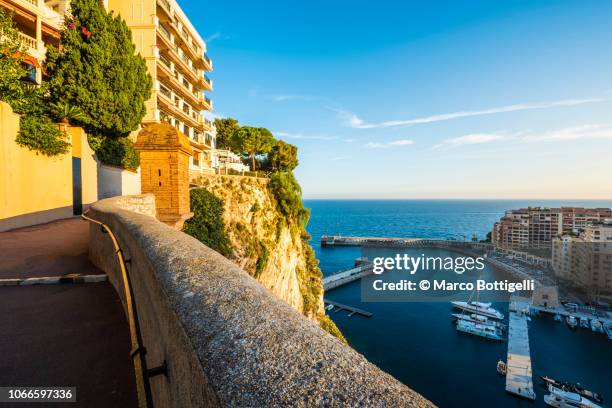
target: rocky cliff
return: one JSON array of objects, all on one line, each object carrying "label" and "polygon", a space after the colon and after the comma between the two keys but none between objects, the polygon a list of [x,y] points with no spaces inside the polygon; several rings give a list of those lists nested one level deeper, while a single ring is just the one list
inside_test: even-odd
[{"label": "rocky cliff", "polygon": [[225,228],[230,240],[232,253],[230,258],[275,294],[310,319],[317,322],[329,332],[344,340],[334,323],[324,314],[321,275],[313,250],[308,242],[309,237],[297,221],[283,215],[276,198],[268,185],[268,179],[234,176],[203,176],[198,181],[201,187],[212,193],[223,202],[223,217]]}]

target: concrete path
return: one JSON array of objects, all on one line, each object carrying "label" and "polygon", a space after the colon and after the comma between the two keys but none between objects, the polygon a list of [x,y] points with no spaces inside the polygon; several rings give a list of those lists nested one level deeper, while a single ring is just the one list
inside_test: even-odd
[{"label": "concrete path", "polygon": [[[67,404],[76,407],[132,407],[137,405],[132,362],[129,356],[130,347],[128,327],[119,298],[109,282],[92,283],[0,287],[0,351],[0,386],[77,386],[77,404]],[[79,219],[70,219],[8,232],[0,233],[0,278],[24,278],[46,276],[57,276],[74,273],[101,274],[87,259],[88,241],[88,223]],[[14,406],[25,407],[29,405],[22,403]]]}]

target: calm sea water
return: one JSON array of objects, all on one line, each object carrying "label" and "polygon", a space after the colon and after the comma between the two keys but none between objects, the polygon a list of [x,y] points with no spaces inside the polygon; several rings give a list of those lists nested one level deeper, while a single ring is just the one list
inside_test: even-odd
[{"label": "calm sea water", "polygon": [[[507,343],[492,342],[478,337],[457,333],[450,319],[450,306],[447,302],[431,303],[361,303],[360,298],[360,282],[354,282],[325,295],[330,299],[367,310],[375,314],[371,319],[354,316],[349,318],[345,312],[331,312],[331,316],[354,348],[379,367],[442,407],[545,407],[543,396],[548,393],[539,384],[539,375],[548,375],[558,379],[574,381],[604,394],[608,407],[612,401],[612,342],[603,335],[584,329],[571,330],[563,323],[558,323],[547,317],[536,317],[529,324],[530,341],[535,389],[538,398],[534,404],[505,394],[505,378],[496,374],[496,364],[499,359],[506,359]],[[361,252],[358,248],[320,248],[320,235],[377,236],[470,239],[473,233],[482,239],[506,209],[528,206],[549,206],[570,205],[592,207],[612,207],[612,202],[603,201],[489,200],[305,200],[305,205],[311,209],[311,218],[308,228],[323,273],[328,274],[352,265]],[[507,315],[507,304],[495,304],[497,308]]]}]

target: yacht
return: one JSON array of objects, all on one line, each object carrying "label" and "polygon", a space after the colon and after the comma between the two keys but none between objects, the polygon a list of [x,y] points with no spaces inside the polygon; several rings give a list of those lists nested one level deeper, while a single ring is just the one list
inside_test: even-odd
[{"label": "yacht", "polygon": [[450,303],[455,307],[468,312],[478,314],[484,316],[501,320],[504,319],[504,315],[495,309],[491,307],[491,303],[475,302],[477,301],[470,302],[454,301]]},{"label": "yacht", "polygon": [[600,406],[576,393],[562,390],[551,385],[548,386],[550,394],[544,396],[545,403],[552,407],[561,408],[601,408]]},{"label": "yacht", "polygon": [[463,332],[495,340],[503,340],[502,331],[499,329],[490,325],[475,323],[465,320],[458,319],[456,329]]},{"label": "yacht", "polygon": [[550,377],[546,376],[539,377],[544,381],[546,388],[551,386],[561,390],[570,392],[575,393],[596,403],[599,404],[603,403],[603,396],[596,392],[591,391],[585,388],[578,383],[573,383],[565,381],[558,381]]},{"label": "yacht", "polygon": [[597,319],[593,319],[592,321],[591,319],[591,328],[593,332],[599,332],[603,333],[604,332],[602,323],[598,320]]},{"label": "yacht", "polygon": [[506,325],[502,323],[488,318],[488,317],[477,314],[469,314],[471,315],[457,313],[453,313],[452,316],[454,319],[461,320],[465,320],[474,323],[489,325],[493,326],[502,330],[506,330]]},{"label": "yacht", "polygon": [[574,316],[571,315],[567,317],[566,321],[570,328],[576,328],[576,327],[578,324],[577,320],[575,316]]}]

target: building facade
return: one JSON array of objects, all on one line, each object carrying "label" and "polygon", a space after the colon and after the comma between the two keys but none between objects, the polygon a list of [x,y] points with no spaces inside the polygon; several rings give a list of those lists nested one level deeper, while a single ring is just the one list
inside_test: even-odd
[{"label": "building facade", "polygon": [[41,67],[45,59],[47,46],[51,44],[57,46],[60,39],[60,34],[63,24],[65,15],[69,8],[69,0],[0,0],[0,7],[8,10],[13,13],[13,19],[22,39],[23,44],[26,48],[28,54],[25,58],[26,67],[29,72],[27,80],[40,84],[43,74]]},{"label": "building facade", "polygon": [[218,174],[243,174],[246,172],[250,171],[249,166],[244,164],[241,158],[236,154],[229,150],[219,149],[214,151],[215,164]]},{"label": "building facade", "polygon": [[532,207],[506,211],[505,215],[494,226],[492,232],[492,242],[496,247],[507,248],[543,248],[550,247],[554,239],[563,234],[577,234],[593,223],[608,218],[612,218],[612,210],[608,208],[595,208],[569,207],[553,208]]},{"label": "building facade", "polygon": [[612,219],[595,221],[586,226],[580,234],[565,234],[554,239],[552,247],[552,266],[556,276],[586,290],[594,300],[607,303],[612,302]]},{"label": "building facade", "polygon": [[212,62],[206,53],[206,44],[175,0],[106,0],[104,3],[108,11],[122,16],[131,30],[136,49],[145,59],[154,85],[151,99],[146,103],[147,112],[142,122],[144,127],[148,124],[166,122],[171,124],[189,138],[194,155],[190,158],[190,170],[195,173],[213,172],[212,163],[212,152],[215,147],[215,135],[212,122],[203,116],[202,112],[213,110],[212,100],[204,93],[213,89],[213,85],[206,72],[212,71]]}]

